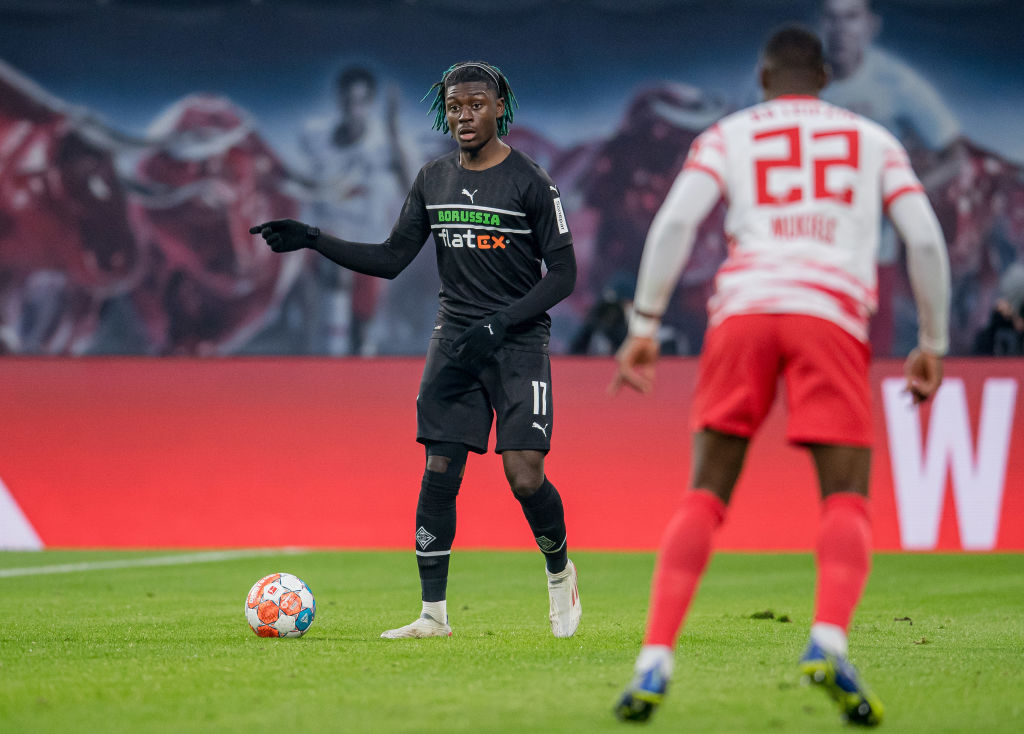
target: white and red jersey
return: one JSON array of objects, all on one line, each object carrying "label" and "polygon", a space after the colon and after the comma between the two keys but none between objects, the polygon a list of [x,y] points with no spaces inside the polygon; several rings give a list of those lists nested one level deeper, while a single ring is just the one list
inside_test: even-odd
[{"label": "white and red jersey", "polygon": [[901,144],[879,124],[813,97],[785,96],[731,114],[701,134],[693,144],[683,171],[704,171],[716,180],[729,206],[724,226],[729,240],[729,254],[716,275],[716,291],[709,303],[709,319],[713,325],[732,315],[746,313],[796,313],[826,318],[866,342],[869,317],[876,307],[876,264],[881,213],[904,193],[924,191]]}]

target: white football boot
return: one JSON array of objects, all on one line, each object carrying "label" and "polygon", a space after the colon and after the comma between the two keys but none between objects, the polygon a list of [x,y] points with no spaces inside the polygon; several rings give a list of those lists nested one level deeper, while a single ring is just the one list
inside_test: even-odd
[{"label": "white football boot", "polygon": [[549,618],[552,632],[555,637],[566,638],[573,636],[579,625],[581,617],[581,604],[579,595],[576,568],[570,559],[563,571],[555,574],[546,571],[549,595]]},{"label": "white football boot", "polygon": [[391,639],[423,638],[432,637],[444,637],[452,635],[452,628],[445,622],[439,622],[427,613],[422,613],[420,617],[410,624],[383,632],[380,638]]}]

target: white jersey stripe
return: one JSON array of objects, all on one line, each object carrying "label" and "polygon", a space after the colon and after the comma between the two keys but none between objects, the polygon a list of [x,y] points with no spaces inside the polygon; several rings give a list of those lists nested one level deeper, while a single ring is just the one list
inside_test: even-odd
[{"label": "white jersey stripe", "polygon": [[526,217],[524,212],[513,211],[496,208],[480,206],[460,204],[438,204],[436,205],[426,205],[425,208],[429,210],[436,209],[463,209],[477,211],[483,211],[509,215]]},{"label": "white jersey stripe", "polygon": [[439,223],[431,225],[431,229],[452,229],[461,231],[467,229],[480,229],[497,232],[521,234],[528,234],[532,233],[532,229],[520,229],[495,227],[479,224],[457,223]]}]

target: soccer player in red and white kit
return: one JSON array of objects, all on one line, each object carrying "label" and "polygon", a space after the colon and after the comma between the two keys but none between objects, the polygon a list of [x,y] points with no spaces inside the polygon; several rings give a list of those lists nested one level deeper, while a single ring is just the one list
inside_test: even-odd
[{"label": "soccer player in red and white kit", "polygon": [[868,373],[868,319],[875,306],[875,275],[880,216],[884,209],[906,242],[909,273],[919,315],[919,345],[905,361],[907,388],[916,403],[928,399],[940,385],[948,335],[949,268],[941,229],[899,142],[880,125],[816,98],[828,79],[819,38],[801,26],[788,26],[771,35],[762,52],[760,78],[767,101],[728,116],[704,132],[692,145],[686,164],[651,226],[642,259],[629,337],[619,353],[613,390],[625,385],[649,392],[659,348],[654,336],[700,225],[721,196],[727,200],[728,256],[717,274],[693,404],[694,447],[691,485],[663,535],[654,574],[647,629],[633,679],[614,710],[622,720],[646,720],[662,700],[672,672],[674,644],[711,552],[713,535],[723,520],[750,441],[773,403],[779,378],[784,379],[788,413],[787,440],[810,449],[820,484],[822,511],[816,547],[817,592],[809,643],[799,663],[802,674],[831,694],[848,722],[873,726],[882,719],[883,707],[847,660],[847,630],[868,576],[871,551],[867,496],[872,438]]}]

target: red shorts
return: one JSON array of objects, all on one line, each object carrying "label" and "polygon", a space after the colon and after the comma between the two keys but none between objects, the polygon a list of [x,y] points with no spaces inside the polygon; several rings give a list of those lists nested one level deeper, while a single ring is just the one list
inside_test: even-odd
[{"label": "red shorts", "polygon": [[869,447],[873,442],[868,371],[870,348],[834,323],[817,317],[791,314],[752,314],[731,316],[707,332],[700,361],[693,407],[693,429],[706,429],[749,438],[757,431],[773,403],[780,375],[784,379],[788,413],[786,436],[790,442]]}]

